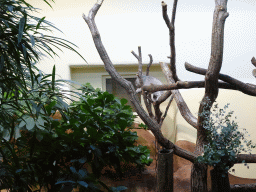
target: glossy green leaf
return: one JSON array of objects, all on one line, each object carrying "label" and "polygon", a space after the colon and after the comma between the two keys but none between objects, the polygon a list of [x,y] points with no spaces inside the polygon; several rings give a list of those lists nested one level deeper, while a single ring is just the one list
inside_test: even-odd
[{"label": "glossy green leaf", "polygon": [[35,122],[33,118],[31,117],[27,117],[25,120],[26,124],[26,128],[29,130],[33,129],[35,125]]},{"label": "glossy green leaf", "polygon": [[24,17],[22,17],[19,22],[19,28],[18,39],[18,43],[20,43],[23,35],[24,29],[26,22],[26,18]]}]

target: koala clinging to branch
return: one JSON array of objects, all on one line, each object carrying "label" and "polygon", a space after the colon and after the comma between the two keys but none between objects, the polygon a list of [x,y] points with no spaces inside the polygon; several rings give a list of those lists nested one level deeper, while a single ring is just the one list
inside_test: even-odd
[{"label": "koala clinging to branch", "polygon": [[[148,86],[152,84],[155,85],[162,85],[163,83],[158,79],[152,76],[148,76],[142,75],[142,79],[143,83],[144,86]],[[158,100],[161,95],[165,93],[165,91],[158,91],[156,92],[155,92],[151,95],[153,95],[153,99],[152,99],[154,102]],[[139,79],[138,76],[135,82],[135,84],[138,89],[135,91],[138,93],[142,91],[140,87],[139,89],[140,82],[139,84]]]}]

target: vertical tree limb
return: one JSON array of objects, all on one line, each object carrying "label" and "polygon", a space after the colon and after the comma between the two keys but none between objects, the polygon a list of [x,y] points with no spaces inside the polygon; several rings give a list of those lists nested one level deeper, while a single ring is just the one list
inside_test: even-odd
[{"label": "vertical tree limb", "polygon": [[145,124],[147,125],[154,135],[159,143],[163,146],[168,149],[174,148],[174,144],[164,137],[157,122],[149,117],[145,111],[140,104],[133,86],[130,82],[126,80],[118,73],[113,65],[112,61],[111,61],[103,44],[102,43],[100,35],[94,20],[96,14],[103,2],[104,1],[98,1],[93,7],[90,11],[88,17],[83,14],[83,18],[87,24],[90,30],[97,50],[105,66],[106,71],[110,74],[110,76],[120,84],[127,91],[131,101],[133,104],[138,114]]},{"label": "vertical tree limb", "polygon": [[137,95],[133,86],[132,83],[126,80],[118,73],[113,65],[112,61],[111,61],[103,44],[98,30],[94,20],[96,14],[103,2],[104,1],[100,0],[92,7],[87,17],[83,13],[83,18],[87,24],[91,32],[94,43],[99,55],[100,55],[102,61],[103,61],[106,70],[112,78],[120,84],[127,92],[133,105],[135,108],[137,113],[144,123],[148,126],[149,130],[151,130],[159,144],[167,149],[174,149],[174,153],[181,157],[182,157],[192,162],[194,162],[196,157],[196,155],[180,148],[180,147],[176,146],[170,141],[164,137],[160,129],[160,125],[153,119],[150,118],[142,107],[138,99]]},{"label": "vertical tree limb", "polygon": [[[227,0],[215,0],[215,9],[213,19],[212,35],[211,48],[211,56],[208,69],[206,73],[205,80],[205,94],[200,104],[199,110],[199,114],[202,114],[205,110],[209,111],[213,103],[216,99],[218,95],[218,78],[220,70],[222,65],[223,53],[224,31],[224,27],[225,21],[228,16],[227,9]],[[192,192],[207,192],[207,166],[200,165],[198,164],[194,164],[192,170],[191,180],[192,186]],[[200,156],[204,150],[203,146],[207,143],[206,138],[206,132],[203,126],[203,123],[205,119],[205,116],[199,115],[198,118],[198,122],[196,148],[195,153]]]},{"label": "vertical tree limb", "polygon": [[[197,128],[197,118],[195,118],[189,109],[186,103],[180,93],[179,90],[171,90],[170,92],[173,94],[178,107],[181,114],[184,119],[191,125],[195,128]],[[172,78],[172,74],[167,64],[162,62],[160,62],[161,67],[164,74],[166,78],[168,83],[170,84],[175,83],[174,79]]]},{"label": "vertical tree limb", "polygon": [[[138,49],[139,55],[138,55],[133,51],[130,52],[137,58],[139,66],[138,69],[138,74],[137,74],[139,82],[139,87],[140,89],[143,85],[144,84],[142,78],[142,57],[141,48],[139,45]],[[151,100],[148,99],[148,95],[151,96],[142,89],[141,90],[142,94],[145,105],[147,110],[150,117],[150,118],[154,118],[154,116],[152,112],[151,103],[152,103]]]},{"label": "vertical tree limb", "polygon": [[170,61],[170,68],[172,73],[172,77],[176,83],[179,79],[176,72],[176,58],[175,41],[175,27],[174,23],[175,23],[176,10],[177,6],[177,1],[179,0],[174,0],[172,12],[172,18],[170,23],[170,20],[167,13],[167,5],[163,0],[162,3],[162,11],[163,17],[167,26],[169,30],[170,40],[170,48],[171,52]]},{"label": "vertical tree limb", "polygon": [[153,60],[152,55],[150,54],[147,55],[150,57],[150,61],[148,65],[147,64],[146,76],[149,76],[149,71],[151,64],[152,66]]}]

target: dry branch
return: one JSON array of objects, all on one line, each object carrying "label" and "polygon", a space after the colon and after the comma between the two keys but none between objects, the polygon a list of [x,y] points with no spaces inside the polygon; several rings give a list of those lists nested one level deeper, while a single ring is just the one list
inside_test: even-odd
[{"label": "dry branch", "polygon": [[256,163],[256,154],[238,154],[237,159],[238,162],[236,163]]},{"label": "dry branch", "polygon": [[151,130],[155,137],[158,143],[162,146],[167,149],[174,149],[174,153],[181,157],[182,157],[192,162],[194,162],[197,156],[194,154],[180,148],[176,146],[170,141],[164,137],[160,129],[160,125],[153,119],[150,118],[142,107],[137,97],[137,95],[133,86],[132,83],[124,79],[116,70],[112,62],[109,57],[105,48],[101,40],[101,37],[94,20],[96,14],[103,2],[103,0],[102,1],[98,1],[92,8],[87,16],[86,17],[83,13],[83,18],[87,24],[91,32],[94,43],[97,50],[105,66],[106,71],[108,72],[110,76],[122,86],[127,92],[133,105],[135,108],[137,113],[144,123],[148,126],[149,130]]},{"label": "dry branch", "polygon": [[231,187],[231,192],[255,192],[256,190],[256,184],[237,184],[229,186]]},{"label": "dry branch", "polygon": [[[209,111],[213,103],[216,99],[218,95],[218,79],[220,70],[222,65],[223,53],[224,28],[225,21],[228,16],[227,9],[227,0],[215,0],[215,8],[213,18],[212,34],[211,45],[211,55],[209,64],[208,69],[205,76],[205,92],[204,96],[200,105],[198,114],[202,114],[205,111]],[[191,176],[192,192],[207,192],[207,166],[204,165],[194,164],[192,168]],[[200,115],[198,117],[197,137],[195,153],[198,155],[202,154],[204,151],[204,144],[207,144],[206,135],[206,131],[203,126],[203,123],[207,117]]]},{"label": "dry branch", "polygon": [[256,68],[256,60],[254,56],[251,60],[251,62]]},{"label": "dry branch", "polygon": [[[138,70],[138,74],[137,74],[139,82],[139,86],[136,88],[138,88],[142,87],[144,83],[143,84],[142,75],[142,57],[141,48],[139,45],[138,49],[139,55],[138,55],[133,51],[130,52],[137,58],[139,66]],[[151,103],[152,103],[151,99],[148,99],[148,93],[145,93],[144,90],[141,90],[144,102],[147,110],[150,117],[151,118],[155,117],[154,116],[152,112]]]},{"label": "dry branch", "polygon": [[[256,96],[256,85],[248,84],[249,83],[244,83],[238,80],[227,75],[222,74],[220,73],[218,77],[218,79],[219,79],[230,84],[235,86],[237,90],[238,90],[248,95],[255,96]],[[186,70],[190,71],[191,72],[199,74],[204,75],[207,73],[207,70],[199,67],[194,66],[186,62],[185,65]]]},{"label": "dry branch", "polygon": [[[195,128],[197,128],[197,120],[194,116],[190,111],[186,103],[182,97],[179,91],[180,90],[171,90],[172,95],[173,94],[178,107],[181,114],[186,121]],[[171,84],[175,83],[174,78],[173,80],[171,72],[172,73],[169,68],[167,64],[161,62],[160,64],[163,72],[169,84]],[[160,97],[161,100],[161,97],[165,97],[163,96]]]},{"label": "dry branch", "polygon": [[167,13],[167,5],[163,0],[162,3],[162,10],[163,18],[169,30],[170,42],[170,48],[171,52],[170,61],[170,69],[172,73],[172,77],[176,83],[179,79],[176,72],[176,58],[175,41],[175,24],[174,26],[175,20],[176,11],[177,5],[177,1],[179,0],[174,0],[172,12],[172,18],[170,23],[170,20]]},{"label": "dry branch", "polygon": [[150,56],[150,61],[148,65],[147,64],[146,76],[149,76],[149,72],[150,66],[151,66],[153,62],[153,58],[151,54],[148,54],[149,58]]},{"label": "dry branch", "polygon": [[[154,85],[152,84],[148,86],[144,86],[143,85],[142,90],[153,93],[153,92],[167,90],[183,89],[198,88],[204,88],[205,86],[205,81],[177,81],[177,82],[172,84],[166,85]],[[227,83],[219,82],[218,81],[219,88],[227,89],[231,89],[236,90],[238,89],[233,85]]]},{"label": "dry branch", "polygon": [[164,114],[161,119],[160,124],[161,127],[162,125],[162,124],[167,115],[167,113],[172,102],[174,98],[174,94],[173,96],[172,94],[170,98],[167,106]]}]

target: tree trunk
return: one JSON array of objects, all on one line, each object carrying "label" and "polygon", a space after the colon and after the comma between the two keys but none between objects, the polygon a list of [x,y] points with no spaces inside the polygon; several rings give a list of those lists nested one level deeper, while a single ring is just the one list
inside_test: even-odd
[{"label": "tree trunk", "polygon": [[200,164],[196,163],[194,164],[193,164],[191,172],[191,183],[192,189],[191,187],[191,192],[207,192],[207,165],[205,164]]},{"label": "tree trunk", "polygon": [[228,173],[223,171],[219,169],[217,168],[219,167],[214,167],[214,169],[210,171],[211,175],[212,187],[212,192],[230,192],[231,190],[229,180]]},{"label": "tree trunk", "polygon": [[157,192],[173,192],[173,152],[175,151],[171,150],[161,150],[158,155],[157,174]]}]

